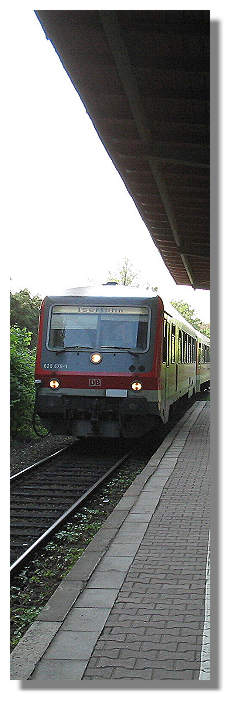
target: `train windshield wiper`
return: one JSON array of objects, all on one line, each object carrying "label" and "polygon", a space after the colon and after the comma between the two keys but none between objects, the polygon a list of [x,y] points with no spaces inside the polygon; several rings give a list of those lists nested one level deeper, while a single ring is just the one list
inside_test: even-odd
[{"label": "train windshield wiper", "polygon": [[[67,347],[62,348],[56,350],[56,355],[65,352],[71,351],[75,351],[79,352],[81,350],[87,351],[90,350],[95,350],[94,346],[69,346]],[[134,352],[134,351],[126,347],[118,346],[111,346],[108,352],[110,352],[113,350],[123,350],[128,352],[132,355],[134,356],[138,356],[139,354],[138,352]],[[104,349],[104,347],[107,349],[106,346],[102,346],[101,345],[101,349]]]},{"label": "train windshield wiper", "polygon": [[70,346],[66,347],[59,349],[56,350],[56,354],[58,354],[69,351],[74,351],[87,350],[93,350],[93,347],[91,346]]},{"label": "train windshield wiper", "polygon": [[130,354],[134,356],[138,356],[140,354],[137,352],[135,352],[127,347],[118,346],[114,346],[112,345],[110,349],[111,350],[115,349],[116,350],[121,350],[129,352]]}]

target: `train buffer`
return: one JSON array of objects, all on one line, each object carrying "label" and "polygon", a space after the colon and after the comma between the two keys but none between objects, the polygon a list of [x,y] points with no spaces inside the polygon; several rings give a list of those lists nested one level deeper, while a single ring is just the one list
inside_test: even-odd
[{"label": "train buffer", "polygon": [[209,478],[208,466],[209,446],[209,401],[198,401],[183,417],[169,434],[127,491],[70,572],[62,582],[14,650],[11,656],[11,680],[100,680],[136,680],[137,688],[140,681],[210,680],[209,595],[209,513],[208,500]]}]

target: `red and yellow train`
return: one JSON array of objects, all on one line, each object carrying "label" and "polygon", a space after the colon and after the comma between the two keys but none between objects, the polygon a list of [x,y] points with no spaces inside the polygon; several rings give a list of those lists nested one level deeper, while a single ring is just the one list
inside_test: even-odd
[{"label": "red and yellow train", "polygon": [[42,304],[40,320],[35,374],[36,394],[36,411],[45,426],[54,434],[70,434],[76,437],[138,437],[155,427],[158,421],[167,422],[170,410],[180,397],[190,397],[210,385],[210,340],[193,328],[170,304],[165,305],[160,297],[152,292],[111,284],[95,287],[72,289],[63,296],[46,297]]}]

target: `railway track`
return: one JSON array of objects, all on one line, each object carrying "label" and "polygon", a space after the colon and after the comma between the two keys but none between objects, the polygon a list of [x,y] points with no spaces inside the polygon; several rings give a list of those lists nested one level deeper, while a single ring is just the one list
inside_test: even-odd
[{"label": "railway track", "polygon": [[48,457],[11,477],[11,574],[19,569],[23,564],[39,546],[46,542],[58,528],[97,487],[122,464],[131,453],[131,449],[121,454],[120,444],[117,450],[112,449],[112,457],[110,447],[98,447],[90,453],[77,442],[71,446]]},{"label": "railway track", "polygon": [[[116,444],[90,441],[90,452],[87,445],[80,441],[76,441],[73,445],[59,451],[21,471],[11,477],[11,574],[15,573],[39,546],[46,543],[56,530],[101,483],[133,453],[134,448],[127,450],[120,442]],[[161,431],[157,439],[152,439],[153,447],[148,437],[148,451],[150,455],[156,449],[170,429],[187,409],[179,407],[174,417]],[[141,439],[135,446],[135,451],[140,451]],[[192,405],[192,400],[188,400],[188,406]]]}]

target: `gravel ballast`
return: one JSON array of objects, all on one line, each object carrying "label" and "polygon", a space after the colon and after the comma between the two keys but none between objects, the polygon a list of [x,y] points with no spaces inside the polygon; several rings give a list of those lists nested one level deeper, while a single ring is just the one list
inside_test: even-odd
[{"label": "gravel ballast", "polygon": [[75,442],[73,437],[67,435],[61,436],[53,436],[52,434],[48,434],[48,436],[41,438],[22,440],[17,440],[11,441],[10,475],[13,475],[27,467],[57,451]]}]

